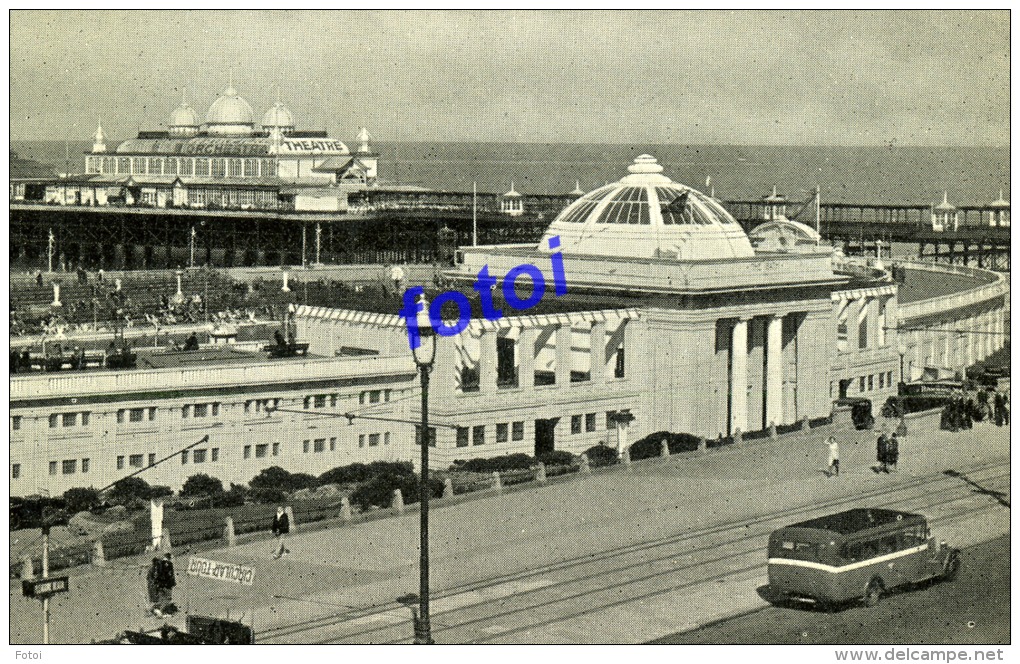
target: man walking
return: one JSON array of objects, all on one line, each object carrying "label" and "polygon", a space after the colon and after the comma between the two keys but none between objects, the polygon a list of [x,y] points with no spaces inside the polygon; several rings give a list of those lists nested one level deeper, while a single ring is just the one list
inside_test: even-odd
[{"label": "man walking", "polygon": [[829,436],[826,440],[828,447],[828,468],[827,472],[830,477],[834,475],[839,476],[839,446],[836,440],[833,436]]},{"label": "man walking", "polygon": [[149,603],[149,611],[154,615],[161,618],[163,614],[160,608],[160,587],[159,587],[162,564],[159,557],[152,558],[152,564],[148,571],[146,576],[147,588],[147,592]]},{"label": "man walking", "polygon": [[285,546],[286,536],[289,531],[289,519],[283,506],[279,506],[272,522],[272,531],[278,542],[277,548],[274,554],[274,559],[278,559],[282,556],[291,553]]},{"label": "man walking", "polygon": [[884,472],[888,473],[888,438],[886,432],[882,431],[877,440],[877,457],[878,467],[876,468],[876,472]]},{"label": "man walking", "polygon": [[176,584],[176,576],[171,554],[167,552],[161,562],[158,586],[159,596],[159,605],[158,610],[167,615],[176,613],[177,609],[172,600],[173,589]]}]

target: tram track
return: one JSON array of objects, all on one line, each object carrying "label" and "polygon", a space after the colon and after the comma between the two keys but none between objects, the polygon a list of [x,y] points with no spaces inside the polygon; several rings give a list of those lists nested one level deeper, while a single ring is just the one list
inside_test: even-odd
[{"label": "tram track", "polygon": [[[434,620],[434,632],[439,633],[449,629],[460,629],[556,604],[587,599],[598,592],[613,592],[677,574],[689,576],[690,571],[757,551],[758,546],[712,559],[698,559],[701,554],[767,534],[780,525],[875,499],[916,511],[951,504],[972,497],[971,491],[946,501],[946,490],[967,488],[959,480],[939,472],[912,479],[892,487],[880,487],[851,496],[836,498],[819,503],[803,504],[751,518],[740,519],[589,554],[522,571],[500,575],[451,587],[433,596],[434,606],[441,606],[443,600],[482,594],[508,584],[521,586],[509,599],[519,602],[528,598],[555,593],[574,585],[588,586],[580,592],[490,615],[491,598],[462,603],[439,613],[480,612],[486,615],[451,625]],[[393,603],[372,607],[355,608],[297,624],[284,625],[264,631],[259,637],[262,642],[293,641],[293,637],[318,633],[326,638],[300,639],[300,643],[331,642],[338,638],[355,642],[404,642],[406,635],[394,641],[385,634],[394,627],[392,622],[341,634],[335,628],[354,622],[403,611],[400,605]],[[608,603],[595,602],[593,608],[563,616],[563,620],[660,594],[745,573],[763,565],[759,562],[742,570],[728,570],[689,582],[671,583],[648,594]],[[982,482],[994,482],[1008,477],[1008,462],[997,461],[970,466],[960,471]],[[665,565],[669,568],[634,578],[627,573],[637,565],[648,566]],[[936,501],[907,508],[904,502],[920,500],[929,495],[937,496]],[[615,578],[628,577],[616,583],[597,585],[598,578]],[[676,552],[676,547],[695,540],[699,544],[693,548]],[[557,574],[567,574],[566,578],[535,584],[538,579],[547,580]],[[691,564],[676,565],[677,558],[693,557]],[[665,556],[653,553],[669,546]]]}]

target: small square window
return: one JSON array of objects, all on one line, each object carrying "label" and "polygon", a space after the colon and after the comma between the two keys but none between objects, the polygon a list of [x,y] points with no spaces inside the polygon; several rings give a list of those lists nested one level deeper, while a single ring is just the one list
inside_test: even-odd
[{"label": "small square window", "polygon": [[49,423],[49,428],[56,428],[58,425],[58,419],[59,419],[57,414],[51,414],[48,419]]},{"label": "small square window", "polygon": [[21,466],[18,462],[11,465],[11,473],[12,479],[18,479],[20,476]]},{"label": "small square window", "polygon": [[272,455],[274,456],[278,456],[280,451],[280,443],[276,442],[272,444]]},{"label": "small square window", "polygon": [[[269,447],[268,444],[257,444],[255,447],[255,454],[256,458],[263,458],[267,456],[268,451]],[[245,447],[250,447],[249,445]]]},{"label": "small square window", "polygon": [[585,415],[585,430],[588,432],[592,432],[596,431],[597,427],[597,413],[590,413]]},{"label": "small square window", "polygon": [[193,408],[194,418],[203,418],[208,416],[208,404],[195,404]]},{"label": "small square window", "polygon": [[243,448],[243,459],[247,459],[251,457],[252,447],[251,445],[245,445]]},{"label": "small square window", "polygon": [[186,464],[188,463],[189,451],[185,450],[181,452],[181,457],[182,465]]},{"label": "small square window", "polygon": [[140,454],[134,454],[129,456],[128,462],[130,467],[137,468],[142,468],[144,463],[144,455]]},{"label": "small square window", "polygon": [[369,403],[379,403],[381,399],[381,391],[377,390],[370,391]]},{"label": "small square window", "polygon": [[144,409],[140,408],[134,408],[129,410],[129,421],[133,423],[138,422],[142,422],[144,418]]},{"label": "small square window", "polygon": [[125,457],[121,455],[120,455],[116,457],[116,468],[121,471],[124,467],[125,463]]},{"label": "small square window", "polygon": [[49,463],[49,475],[56,475],[57,473],[57,463],[56,461],[52,461],[50,462]]},{"label": "small square window", "polygon": [[506,423],[496,423],[496,443],[503,443],[508,442],[509,432],[509,425]]},{"label": "small square window", "polygon": [[363,434],[359,435],[359,447],[363,448],[364,446],[365,448],[365,436],[366,435]]},{"label": "small square window", "polygon": [[571,418],[571,434],[578,434],[582,433],[582,426],[583,420],[581,415],[573,415]]},{"label": "small square window", "polygon": [[212,448],[211,451],[211,461],[214,462],[218,461],[219,452],[219,448]]},{"label": "small square window", "polygon": [[323,408],[326,406],[326,402],[327,396],[325,395],[316,395],[314,398],[314,408]]},{"label": "small square window", "polygon": [[77,413],[63,413],[62,416],[62,427],[72,427],[76,425],[77,421]]},{"label": "small square window", "polygon": [[321,453],[325,451],[326,439],[314,439],[314,452]]},{"label": "small square window", "polygon": [[524,421],[519,421],[517,422],[513,422],[512,427],[512,440],[519,441],[524,439]]},{"label": "small square window", "polygon": [[90,458],[83,458],[81,461],[81,473],[88,473],[90,468]]},{"label": "small square window", "polygon": [[377,433],[369,434],[368,441],[369,446],[379,446],[381,436]]},{"label": "small square window", "polygon": [[469,443],[469,431],[467,427],[457,427],[456,447],[467,447]]},{"label": "small square window", "polygon": [[77,460],[64,460],[62,463],[62,474],[72,474],[76,473],[77,469]]},{"label": "small square window", "polygon": [[338,396],[337,394],[331,394],[330,397],[330,407],[334,407],[335,408],[337,406]]},{"label": "small square window", "polygon": [[303,443],[303,453],[308,453],[309,451],[310,444],[310,440],[304,440]]},{"label": "small square window", "polygon": [[198,463],[204,463],[206,460],[207,450],[203,449],[197,449],[193,451],[193,462],[197,464]]},{"label": "small square window", "polygon": [[473,427],[472,434],[472,443],[474,446],[483,445],[485,442],[485,425],[478,425]]}]

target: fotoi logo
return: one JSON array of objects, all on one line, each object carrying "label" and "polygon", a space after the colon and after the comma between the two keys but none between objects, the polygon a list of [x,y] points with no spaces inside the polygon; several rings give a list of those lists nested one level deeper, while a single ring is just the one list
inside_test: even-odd
[{"label": "fotoi logo", "polygon": [[[492,293],[496,287],[501,286],[504,300],[509,307],[519,311],[527,310],[537,305],[544,298],[546,282],[545,275],[539,267],[531,263],[519,265],[508,271],[501,284],[498,278],[489,274],[488,265],[482,266],[472,287],[478,292],[483,316],[491,322],[504,317],[503,311],[495,307]],[[428,321],[435,333],[444,336],[454,336],[462,332],[470,323],[471,303],[466,295],[458,291],[445,291],[437,296],[428,307]],[[412,350],[421,345],[419,315],[425,308],[423,286],[414,286],[404,290],[402,307],[400,314],[406,321],[409,344]],[[555,296],[567,295],[567,288],[562,253],[555,251],[550,254]],[[447,303],[453,303],[458,311],[458,316],[450,325],[442,319],[442,308]],[[523,298],[517,295],[517,282],[523,278],[531,279],[531,293]],[[549,250],[556,250],[560,245],[560,236],[551,236],[548,241]]]}]

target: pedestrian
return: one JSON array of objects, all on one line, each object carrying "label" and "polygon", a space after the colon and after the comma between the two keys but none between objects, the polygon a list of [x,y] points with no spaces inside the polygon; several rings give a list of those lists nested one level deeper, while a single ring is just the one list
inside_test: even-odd
[{"label": "pedestrian", "polygon": [[392,280],[395,291],[398,296],[403,292],[403,284],[405,276],[404,271],[399,265],[395,265],[390,270],[390,279]]},{"label": "pedestrian", "polygon": [[878,466],[875,472],[888,472],[888,442],[889,440],[885,431],[882,431],[877,440],[877,458]]},{"label": "pedestrian", "polygon": [[278,559],[282,556],[290,553],[289,549],[285,546],[286,537],[289,532],[289,518],[283,506],[278,506],[277,510],[272,523],[272,530],[273,534],[277,539],[278,544],[274,555],[274,559]]},{"label": "pedestrian", "polygon": [[886,463],[883,468],[885,472],[889,473],[889,466],[896,470],[898,462],[898,442],[899,442],[897,434],[894,431],[888,442],[886,457]]},{"label": "pedestrian", "polygon": [[160,583],[162,564],[158,557],[154,557],[146,576],[147,588],[147,593],[149,604],[149,612],[158,617],[162,617],[163,613],[160,607]]},{"label": "pedestrian", "polygon": [[827,473],[830,477],[833,475],[839,475],[839,446],[836,440],[833,436],[829,436],[826,440],[828,447],[828,466]]},{"label": "pedestrian", "polygon": [[168,552],[160,562],[160,568],[158,581],[159,601],[159,610],[164,614],[171,614],[176,613],[176,607],[173,603],[172,598],[173,589],[176,584],[176,576],[171,554]]},{"label": "pedestrian", "polygon": [[996,392],[994,396],[994,418],[996,426],[1000,427],[1003,426],[1004,420],[1003,415],[1004,403],[1003,394]]},{"label": "pedestrian", "polygon": [[43,276],[41,271],[37,271],[35,278],[35,279],[37,286],[43,286]]}]

